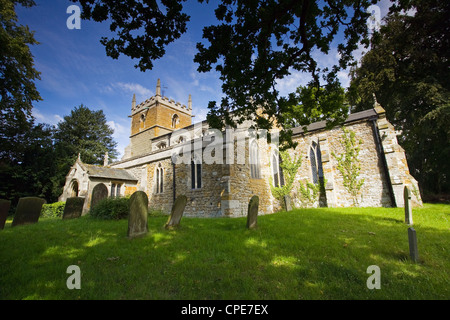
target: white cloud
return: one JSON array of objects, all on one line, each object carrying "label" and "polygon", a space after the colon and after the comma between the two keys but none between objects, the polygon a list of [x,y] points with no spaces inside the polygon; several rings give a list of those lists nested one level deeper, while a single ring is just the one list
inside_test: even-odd
[{"label": "white cloud", "polygon": [[290,93],[295,92],[296,89],[300,86],[304,86],[309,82],[310,78],[310,76],[306,73],[297,71],[293,71],[290,75],[282,79],[278,80],[276,84],[276,88],[281,96],[286,96]]},{"label": "white cloud", "polygon": [[42,113],[39,109],[35,108],[32,109],[32,114],[38,123],[44,123],[52,125],[56,125],[58,122],[63,121],[63,117],[57,114],[46,114]]},{"label": "white cloud", "polygon": [[114,130],[113,136],[114,140],[118,143],[117,148],[117,150],[119,154],[118,159],[121,159],[124,153],[125,147],[127,147],[130,141],[129,140],[129,130],[128,126],[123,125],[115,121],[107,121],[107,125]]},{"label": "white cloud", "polygon": [[[153,96],[153,91],[141,85],[136,83],[131,83],[117,82],[110,85],[113,89],[116,88],[121,90],[132,95],[132,94],[136,94],[137,103],[139,103]],[[108,90],[108,87],[105,87],[105,90]]]}]

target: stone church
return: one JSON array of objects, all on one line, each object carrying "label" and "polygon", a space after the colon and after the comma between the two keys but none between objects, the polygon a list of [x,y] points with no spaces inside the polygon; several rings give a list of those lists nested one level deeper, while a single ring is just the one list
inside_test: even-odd
[{"label": "stone church", "polygon": [[[84,164],[79,156],[67,176],[63,192],[59,200],[64,201],[69,197],[76,196],[85,197],[84,214],[100,200],[106,197],[128,196],[140,189],[148,194],[150,208],[169,213],[177,195],[187,195],[188,201],[184,215],[191,216],[210,217],[225,216],[234,217],[246,215],[249,200],[254,194],[260,197],[259,213],[268,214],[282,209],[282,203],[272,195],[271,186],[281,186],[285,183],[280,164],[281,159],[276,145],[270,144],[265,140],[249,133],[250,122],[245,122],[235,130],[235,137],[219,138],[211,134],[207,122],[192,123],[192,100],[190,94],[187,106],[161,95],[161,87],[159,79],[154,96],[138,104],[133,96],[131,111],[131,127],[130,142],[121,161],[109,163],[106,154],[103,166]],[[404,151],[398,144],[394,127],[387,120],[383,108],[376,103],[373,109],[348,115],[344,125],[348,132],[352,132],[359,143],[358,163],[360,167],[359,178],[363,183],[360,191],[355,195],[346,188],[343,174],[339,168],[339,158],[344,152],[342,126],[326,130],[324,122],[312,123],[305,132],[301,127],[294,128],[292,138],[297,144],[296,148],[287,150],[292,159],[300,157],[302,161],[294,180],[291,195],[293,205],[297,207],[345,207],[357,205],[363,207],[403,207],[403,190],[405,185],[411,189],[416,206],[422,203],[417,182],[410,174]],[[322,184],[318,195],[307,189],[308,181],[310,186]],[[306,202],[302,190],[311,195]],[[177,161],[175,156],[182,157],[185,161]]]}]

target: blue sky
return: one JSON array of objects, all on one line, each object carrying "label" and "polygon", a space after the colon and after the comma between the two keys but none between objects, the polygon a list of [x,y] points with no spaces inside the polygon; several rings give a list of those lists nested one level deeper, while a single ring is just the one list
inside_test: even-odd
[{"label": "blue sky", "polygon": [[[197,73],[197,65],[193,61],[196,50],[196,43],[201,41],[203,26],[215,23],[214,10],[217,6],[215,0],[207,4],[200,4],[196,1],[190,0],[185,3],[186,12],[191,16],[187,32],[179,39],[167,47],[165,57],[154,62],[154,70],[142,72],[135,68],[136,61],[124,56],[116,60],[106,56],[104,46],[99,43],[101,36],[109,36],[109,24],[81,20],[81,29],[68,30],[66,22],[70,15],[66,13],[67,8],[75,3],[67,0],[35,0],[37,6],[30,8],[16,7],[20,24],[28,25],[35,33],[35,39],[41,44],[31,47],[36,69],[41,72],[41,80],[35,83],[43,100],[34,104],[33,114],[37,122],[56,124],[75,107],[83,104],[93,110],[103,110],[107,118],[108,124],[115,130],[114,137],[118,144],[118,151],[121,155],[129,142],[131,102],[135,92],[138,104],[154,94],[157,81],[160,77],[164,95],[187,106],[188,94],[192,94],[194,123],[206,119],[208,101],[219,101],[222,95],[221,84],[218,73]],[[308,80],[303,74],[293,73],[290,77],[280,81],[277,88],[281,94],[286,94],[295,90],[298,86],[306,84]],[[324,65],[333,65],[338,59],[337,50],[331,50],[329,56],[320,56],[320,62]],[[343,85],[348,85],[347,73],[342,72],[340,78]]]}]

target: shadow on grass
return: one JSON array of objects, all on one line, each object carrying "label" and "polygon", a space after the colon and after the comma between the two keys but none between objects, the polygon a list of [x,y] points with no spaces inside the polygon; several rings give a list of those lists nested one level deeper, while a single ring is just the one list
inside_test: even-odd
[{"label": "shadow on grass", "polygon": [[[12,228],[7,226],[0,234],[0,298],[5,299],[448,299],[449,280],[445,270],[449,269],[449,257],[445,247],[450,241],[448,229],[431,224],[417,225],[421,263],[411,264],[408,254],[407,226],[401,223],[402,211],[393,209],[373,210],[307,209],[258,217],[258,228],[250,231],[245,228],[246,218],[183,218],[179,228],[169,231],[164,229],[167,216],[149,217],[149,235],[131,240],[126,237],[127,221],[100,221],[86,217],[65,221],[53,219],[42,220],[38,224]],[[378,265],[382,273],[382,290],[368,290],[366,268],[371,265]],[[70,290],[66,288],[67,268],[71,265],[78,265],[81,270],[81,290]]]}]

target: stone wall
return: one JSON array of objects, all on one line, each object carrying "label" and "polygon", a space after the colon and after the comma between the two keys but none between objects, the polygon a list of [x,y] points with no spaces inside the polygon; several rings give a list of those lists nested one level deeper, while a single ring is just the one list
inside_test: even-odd
[{"label": "stone wall", "polygon": [[[184,163],[175,165],[175,196],[186,195],[188,199],[185,215],[202,217],[223,216],[233,217],[246,215],[249,200],[254,194],[260,197],[260,214],[268,214],[282,209],[281,204],[273,197],[269,181],[273,181],[272,154],[277,152],[272,145],[268,145],[265,139],[257,140],[260,157],[260,178],[252,178],[249,160],[251,138],[246,129],[242,129],[245,137],[223,145],[223,164],[202,164],[202,187],[194,190],[191,184],[191,165]],[[354,117],[345,124],[346,128],[356,133],[356,141],[361,140],[359,157],[361,170],[359,179],[364,179],[361,193],[357,197],[357,205],[362,207],[399,206],[403,206],[402,197],[404,185],[408,185],[413,192],[418,189],[417,183],[409,173],[404,152],[397,142],[394,128],[386,120],[382,111],[372,111],[371,114]],[[322,125],[305,133],[297,131],[293,138],[298,144],[296,148],[288,151],[292,159],[301,156],[302,163],[295,178],[291,195],[293,206],[312,206],[347,207],[355,205],[351,195],[344,186],[342,173],[338,170],[338,163],[335,156],[343,153],[345,149],[342,145],[343,131],[340,126],[326,131]],[[128,169],[133,175],[140,178],[135,190],[143,190],[149,195],[149,207],[170,213],[174,197],[173,167],[171,157],[174,146],[169,146],[160,150],[154,150],[146,155],[126,161],[118,162],[115,166]],[[324,178],[326,182],[321,197],[308,204],[302,203],[299,188],[300,183],[312,182],[312,174],[310,154],[310,148],[313,142],[319,145]],[[164,171],[164,187],[161,193],[156,193],[156,169],[160,166]],[[226,163],[228,149],[233,151],[233,164]],[[202,154],[209,141],[200,144]],[[195,131],[194,126],[190,126],[188,132]],[[416,199],[417,204],[421,204],[420,197]],[[128,193],[133,190],[130,185]]]}]

